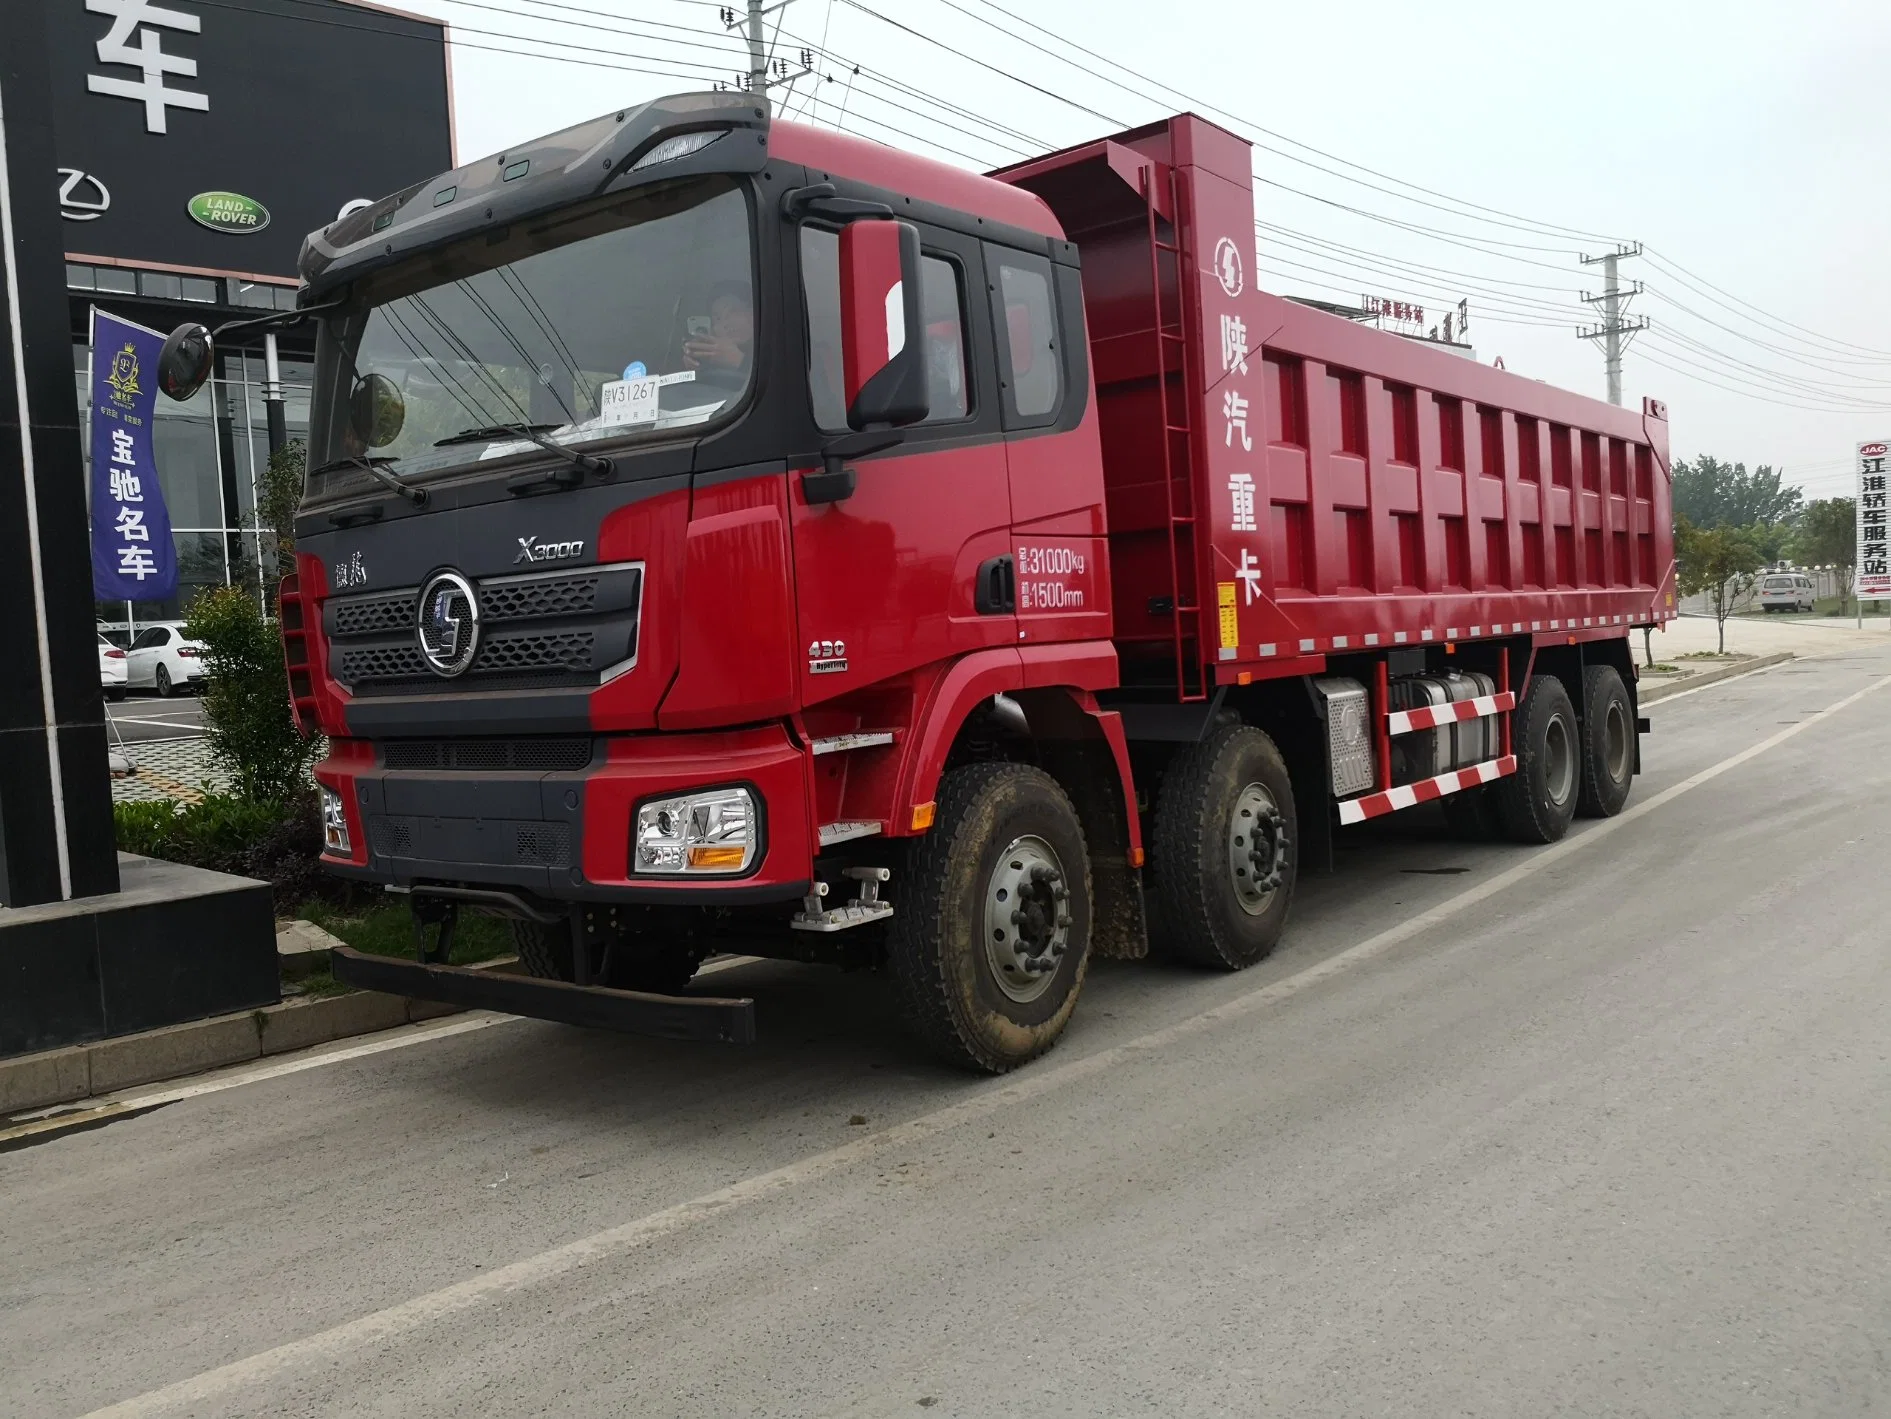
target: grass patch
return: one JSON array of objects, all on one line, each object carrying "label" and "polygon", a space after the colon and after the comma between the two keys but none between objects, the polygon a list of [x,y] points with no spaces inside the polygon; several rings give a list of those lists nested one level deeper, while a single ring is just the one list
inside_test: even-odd
[{"label": "grass patch", "polygon": [[1750,658],[1744,655],[1728,652],[1718,652],[1697,651],[1680,653],[1675,658],[1679,660],[1735,661]]},{"label": "grass patch", "polygon": [[1642,674],[1671,674],[1678,673],[1681,667],[1670,663],[1658,663],[1651,665],[1641,666]]},{"label": "grass patch", "polygon": [[296,999],[321,999],[350,992],[354,988],[336,980],[330,971],[324,970],[312,973],[295,982],[285,984],[283,993],[285,1000]]},{"label": "grass patch", "polygon": [[[304,917],[360,952],[413,959],[415,952],[414,928],[407,900],[402,896],[361,909],[340,908],[320,901],[305,902],[290,914]],[[468,965],[513,953],[514,947],[509,925],[502,920],[469,911],[462,911],[455,929],[450,964]]]}]

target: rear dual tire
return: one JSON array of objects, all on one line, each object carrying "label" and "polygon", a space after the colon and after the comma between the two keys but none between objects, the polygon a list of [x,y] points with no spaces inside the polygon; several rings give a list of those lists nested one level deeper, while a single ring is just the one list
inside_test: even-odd
[{"label": "rear dual tire", "polygon": [[1548,844],[1565,836],[1580,796],[1582,774],[1578,722],[1566,688],[1553,674],[1533,675],[1514,720],[1513,741],[1516,770],[1493,785],[1502,824],[1512,840],[1528,844]]},{"label": "rear dual tire", "polygon": [[1152,831],[1151,867],[1154,889],[1151,917],[1151,946],[1174,959],[1211,969],[1239,970],[1259,962],[1274,950],[1284,931],[1297,877],[1298,832],[1292,786],[1284,761],[1269,735],[1249,725],[1226,722],[1175,754],[1162,779]]},{"label": "rear dual tire", "polygon": [[1633,706],[1619,672],[1607,665],[1586,666],[1583,676],[1583,709],[1580,740],[1582,780],[1577,812],[1584,817],[1611,817],[1622,811],[1631,789],[1635,766],[1635,720]]}]

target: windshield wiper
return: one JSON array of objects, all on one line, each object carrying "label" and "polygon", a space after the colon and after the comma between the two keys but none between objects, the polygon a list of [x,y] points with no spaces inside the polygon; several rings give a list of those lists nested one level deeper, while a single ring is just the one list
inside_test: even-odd
[{"label": "windshield wiper", "polygon": [[425,490],[407,485],[386,470],[386,466],[399,461],[393,458],[366,458],[358,456],[345,456],[322,464],[310,472],[313,477],[349,467],[357,468],[366,472],[417,507],[425,506],[428,498]]},{"label": "windshield wiper", "polygon": [[491,440],[510,435],[525,439],[559,456],[581,470],[601,477],[610,474],[614,468],[614,462],[607,458],[582,453],[565,447],[545,437],[546,432],[566,426],[561,424],[536,424],[519,422],[496,424],[466,430],[435,441],[436,447]]}]

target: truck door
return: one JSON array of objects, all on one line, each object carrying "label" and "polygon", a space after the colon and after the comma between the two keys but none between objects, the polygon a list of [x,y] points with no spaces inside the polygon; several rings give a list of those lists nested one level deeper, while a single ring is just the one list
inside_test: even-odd
[{"label": "truck door", "polygon": [[1044,256],[986,242],[984,256],[1000,384],[1000,416],[1005,429],[1020,639],[1025,644],[1108,638],[1112,626],[1107,575],[1102,470],[1094,430],[1086,425],[1088,381],[1083,342],[1081,288],[1076,268],[1055,266]]},{"label": "truck door", "polygon": [[[1007,606],[980,594],[980,575],[1008,553],[1012,518],[978,244],[953,233],[922,227],[922,337],[928,345],[930,414],[892,450],[855,460],[855,491],[840,501],[810,504],[797,474],[791,481],[797,618],[803,647],[803,704],[814,704],[968,650],[1017,643],[1017,619]],[[817,425],[829,435],[847,432],[842,396],[837,230],[808,223],[799,236],[809,338],[809,394]]]}]

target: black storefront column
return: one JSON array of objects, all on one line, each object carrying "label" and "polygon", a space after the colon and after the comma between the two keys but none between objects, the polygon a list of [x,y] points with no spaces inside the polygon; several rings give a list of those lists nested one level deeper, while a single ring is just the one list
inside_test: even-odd
[{"label": "black storefront column", "polygon": [[49,199],[57,178],[42,6],[7,2],[0,52],[0,357],[0,667],[0,905],[15,907],[116,892],[119,888],[102,695],[98,671],[84,483],[57,203]]}]

